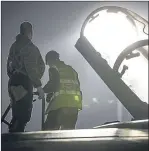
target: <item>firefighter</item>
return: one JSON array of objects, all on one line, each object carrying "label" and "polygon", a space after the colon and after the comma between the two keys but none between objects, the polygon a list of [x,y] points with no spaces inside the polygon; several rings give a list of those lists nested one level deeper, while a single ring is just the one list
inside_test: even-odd
[{"label": "firefighter", "polygon": [[46,65],[49,65],[49,79],[50,79],[47,84],[43,87],[45,93],[47,93],[47,96],[46,101],[49,103],[45,113],[47,116],[47,118],[44,125],[44,130],[69,129],[75,129],[76,121],[77,123],[78,114],[79,110],[82,110],[82,95],[80,89],[80,85],[77,72],[70,66],[65,64],[64,62],[59,59],[59,54],[55,51],[51,50],[46,55],[45,61],[46,59]]},{"label": "firefighter", "polygon": [[20,27],[20,34],[17,35],[16,40],[12,45],[10,49],[8,58],[7,63],[7,73],[9,77],[8,88],[8,92],[10,97],[12,109],[12,117],[11,124],[9,127],[9,132],[24,132],[25,127],[28,121],[29,123],[30,120],[32,111],[33,89],[33,88],[37,88],[37,91],[39,95],[39,99],[43,99],[44,97],[44,92],[42,88],[41,80],[40,80],[45,70],[45,65],[39,50],[31,41],[32,37],[32,25],[28,22],[23,22]]}]

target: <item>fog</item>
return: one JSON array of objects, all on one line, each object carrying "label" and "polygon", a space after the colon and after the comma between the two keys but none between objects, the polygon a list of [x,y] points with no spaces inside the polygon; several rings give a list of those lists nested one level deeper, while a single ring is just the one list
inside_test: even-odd
[{"label": "fog", "polygon": [[[43,59],[45,59],[45,54],[52,49],[53,49],[60,53],[60,59],[64,61],[67,64],[71,65],[78,73],[83,94],[83,110],[79,114],[78,120],[76,128],[91,128],[109,121],[113,121],[118,119],[117,110],[117,99],[100,78],[81,55],[74,46],[79,36],[82,24],[88,15],[95,9],[105,5],[115,5],[125,7],[139,14],[147,19],[148,9],[147,2],[2,2],[2,11],[1,18],[2,32],[1,30],[2,46],[1,48],[2,52],[2,92],[2,115],[9,104],[9,99],[7,89],[8,78],[6,70],[6,66],[7,58],[10,46],[15,40],[16,35],[19,33],[19,28],[20,24],[24,21],[28,21],[32,23],[33,27],[33,42],[39,49],[42,55]],[[31,120],[26,127],[26,131],[35,131],[40,130],[41,126],[41,101],[37,100],[34,104],[32,116]],[[126,121],[131,119],[131,117],[127,111],[123,108],[123,113],[122,120]],[[42,81],[44,86],[49,79],[47,70],[48,68],[47,66]],[[2,132],[7,132],[7,126],[4,124],[2,124]],[[9,122],[11,118],[11,113],[6,118]]]}]

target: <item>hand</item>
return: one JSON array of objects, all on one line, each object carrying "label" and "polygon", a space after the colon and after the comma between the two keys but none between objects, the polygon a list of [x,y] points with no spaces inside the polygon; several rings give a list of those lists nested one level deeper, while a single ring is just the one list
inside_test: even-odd
[{"label": "hand", "polygon": [[42,87],[38,87],[37,90],[37,91],[39,94],[39,99],[44,99],[45,98],[44,91]]}]

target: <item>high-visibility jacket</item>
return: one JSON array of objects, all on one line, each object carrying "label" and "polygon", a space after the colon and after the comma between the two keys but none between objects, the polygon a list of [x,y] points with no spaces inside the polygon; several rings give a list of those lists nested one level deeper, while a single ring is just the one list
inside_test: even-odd
[{"label": "high-visibility jacket", "polygon": [[60,79],[59,80],[59,87],[55,93],[53,95],[50,102],[48,107],[46,111],[46,113],[47,113],[52,110],[56,110],[63,107],[75,107],[79,109],[80,111],[82,108],[82,95],[80,89],[80,84],[78,79],[78,75],[77,73],[72,67],[65,64],[61,61],[58,63],[51,67],[54,68],[58,71]]}]

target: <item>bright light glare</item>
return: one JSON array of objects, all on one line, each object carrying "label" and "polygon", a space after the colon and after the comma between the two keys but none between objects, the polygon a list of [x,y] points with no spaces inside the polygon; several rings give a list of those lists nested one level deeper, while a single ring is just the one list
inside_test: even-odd
[{"label": "bright light glare", "polygon": [[122,78],[127,85],[134,91],[143,102],[147,102],[148,104],[148,60],[147,60],[141,55],[140,57],[134,58],[126,61],[126,60],[123,62],[120,68],[121,69],[124,64],[128,66],[129,68],[123,76]]},{"label": "bright light glare", "polygon": [[[108,64],[113,68],[113,66],[119,54],[127,47],[133,43],[139,40],[146,39],[148,39],[148,36],[143,33],[142,28],[143,27],[140,23],[136,23],[139,32],[137,34],[135,27],[127,20],[126,15],[120,12],[118,13],[107,13],[105,9],[104,11],[98,12],[99,16],[90,22],[88,22],[84,30],[84,35],[98,52],[100,52],[103,58],[107,60]],[[129,72],[124,78],[123,76],[123,80],[129,85],[131,85],[131,90],[132,88],[135,92],[143,101],[148,102],[148,62],[146,59],[145,61],[143,57],[138,57],[135,59],[131,59],[125,63],[129,67],[130,65]]]},{"label": "bright light glare", "polygon": [[96,50],[97,51],[101,53],[102,57],[106,59],[111,67],[113,68],[114,62],[115,64],[116,59],[121,52],[128,46],[134,42],[135,42],[140,39],[138,38],[145,39],[144,34],[140,35],[140,32],[139,35],[140,37],[138,37],[138,34],[135,29],[133,25],[126,19],[126,15],[120,12],[118,13],[107,13],[106,10],[99,12],[98,14],[100,15],[92,21],[87,24],[84,30],[84,35],[94,47]]}]

